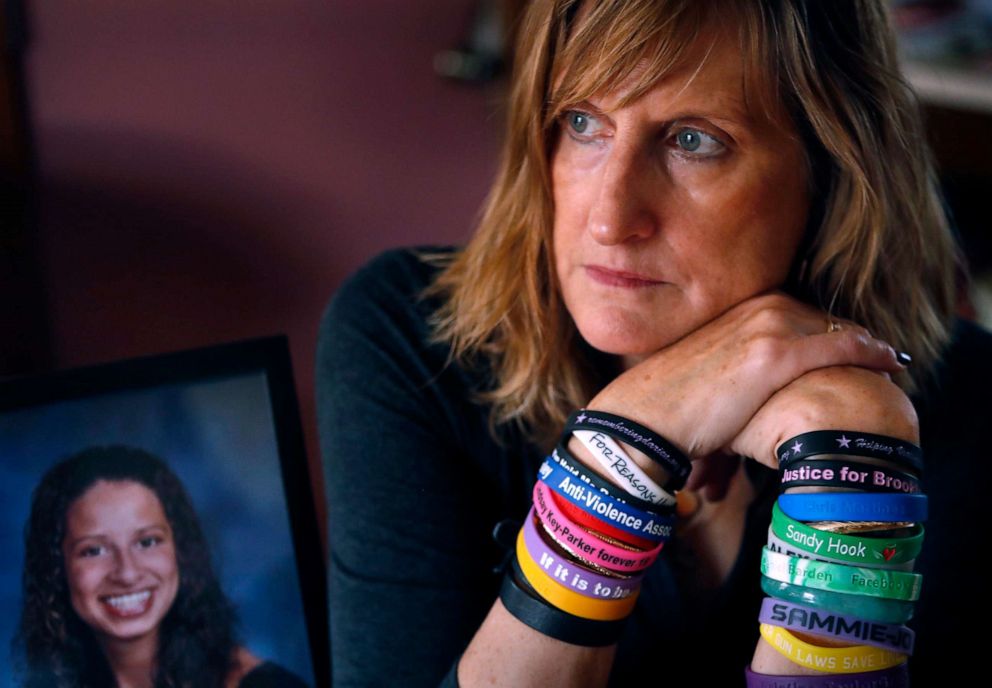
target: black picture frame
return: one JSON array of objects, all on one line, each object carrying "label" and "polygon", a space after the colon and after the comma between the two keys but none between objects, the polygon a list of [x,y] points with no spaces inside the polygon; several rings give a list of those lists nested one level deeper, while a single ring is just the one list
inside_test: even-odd
[{"label": "black picture frame", "polygon": [[[280,477],[291,537],[313,679],[315,686],[330,686],[329,639],[325,563],[316,514],[313,489],[308,466],[287,338],[279,336],[242,341],[204,348],[122,361],[37,376],[0,380],[0,427],[16,414],[21,415],[68,402],[81,403],[131,393],[155,393],[156,389],[239,381],[253,384],[259,375],[264,383],[263,400],[269,406]],[[40,457],[41,465],[34,468],[39,474],[61,457]],[[8,461],[2,440],[6,435],[0,434],[0,461]],[[22,523],[4,525],[9,532],[14,527],[22,533]],[[0,648],[0,659],[9,656],[9,648]],[[2,610],[16,620],[19,610]],[[11,640],[0,636],[0,642]],[[19,545],[23,554],[22,538]]]}]

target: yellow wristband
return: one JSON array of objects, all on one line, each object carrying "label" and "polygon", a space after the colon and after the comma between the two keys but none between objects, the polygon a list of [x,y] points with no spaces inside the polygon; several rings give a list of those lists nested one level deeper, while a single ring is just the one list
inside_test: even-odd
[{"label": "yellow wristband", "polygon": [[828,673],[856,673],[887,669],[905,662],[908,656],[876,647],[863,645],[844,647],[822,647],[805,642],[784,628],[762,623],[760,629],[762,637],[781,654],[794,663],[813,670]]},{"label": "yellow wristband", "polygon": [[527,549],[522,528],[518,535],[516,547],[517,560],[524,575],[531,587],[544,599],[557,608],[578,617],[595,620],[608,621],[620,620],[629,615],[635,604],[640,590],[625,598],[614,600],[604,600],[588,597],[565,587],[546,574],[544,570],[533,560]]}]

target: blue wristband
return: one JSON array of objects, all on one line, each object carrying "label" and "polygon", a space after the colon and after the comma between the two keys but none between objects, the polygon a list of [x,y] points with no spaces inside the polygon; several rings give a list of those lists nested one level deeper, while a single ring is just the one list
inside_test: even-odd
[{"label": "blue wristband", "polygon": [[838,493],[793,493],[779,495],[778,502],[781,509],[788,517],[801,521],[868,521],[891,522],[921,522],[927,519],[927,496],[919,494],[836,492]]},{"label": "blue wristband", "polygon": [[[545,461],[539,469],[538,476],[557,495],[613,527],[628,533],[657,542],[667,541],[673,533],[675,519],[643,511],[614,498],[610,495],[593,488],[562,468],[549,457]],[[640,522],[640,527],[634,528],[628,525],[629,521]]]}]

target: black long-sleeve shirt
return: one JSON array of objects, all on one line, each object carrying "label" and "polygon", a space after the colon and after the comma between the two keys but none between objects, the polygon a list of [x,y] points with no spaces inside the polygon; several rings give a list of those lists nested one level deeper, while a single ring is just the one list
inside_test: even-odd
[{"label": "black long-sleeve shirt", "polygon": [[[511,427],[498,427],[499,443],[489,434],[488,407],[476,397],[491,384],[484,362],[472,368],[448,363],[448,346],[430,342],[428,318],[439,304],[419,297],[437,272],[409,249],[385,252],[350,278],[335,295],[321,324],[317,366],[318,409],[328,506],[331,647],[334,686],[437,686],[466,647],[497,597],[505,551],[491,537],[495,524],[507,519],[521,521],[529,508],[532,489],[543,454]],[[915,569],[924,574],[923,593],[916,612],[917,652],[911,663],[915,686],[930,685],[927,676],[941,676],[943,685],[964,685],[967,668],[984,648],[984,634],[969,635],[963,628],[964,619],[989,617],[983,562],[990,471],[982,425],[992,419],[992,336],[973,325],[958,323],[955,340],[925,398],[913,399],[920,414],[926,465],[923,486],[931,500],[926,542]],[[750,462],[748,472],[761,494],[749,509],[741,552],[725,585],[703,597],[692,593],[691,567],[673,565],[688,554],[673,540],[646,576],[640,598],[620,641],[609,685],[642,686],[644,676],[656,677],[655,685],[740,685],[758,637],[757,617],[761,599],[759,563],[776,491],[774,474]]]}]

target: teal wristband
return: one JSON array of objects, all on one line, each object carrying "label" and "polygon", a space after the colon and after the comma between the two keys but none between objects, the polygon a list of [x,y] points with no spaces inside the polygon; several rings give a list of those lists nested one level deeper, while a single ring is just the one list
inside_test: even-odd
[{"label": "teal wristband", "polygon": [[[768,532],[767,547],[771,551],[797,557],[844,565],[849,563],[819,554],[810,553],[783,540],[776,535],[770,526]],[[905,562],[896,564],[872,565],[871,568],[879,568],[910,572],[915,569],[915,559]],[[863,567],[869,564],[862,564]]]},{"label": "teal wristband", "polygon": [[790,517],[783,512],[776,501],[772,513],[772,528],[776,536],[788,543],[813,555],[820,555],[828,558],[865,566],[873,566],[897,564],[913,560],[918,556],[923,544],[924,532],[922,525],[914,526],[913,535],[905,538],[885,539],[826,532],[814,528]]},{"label": "teal wristband", "polygon": [[819,590],[790,584],[761,576],[761,589],[767,594],[775,598],[847,615],[855,616],[868,620],[882,623],[903,624],[912,618],[915,607],[914,603],[903,601]]},{"label": "teal wristband", "polygon": [[765,547],[762,551],[761,574],[779,581],[827,591],[908,601],[918,601],[923,575],[887,569],[877,569],[825,562],[792,556],[772,551]]}]

